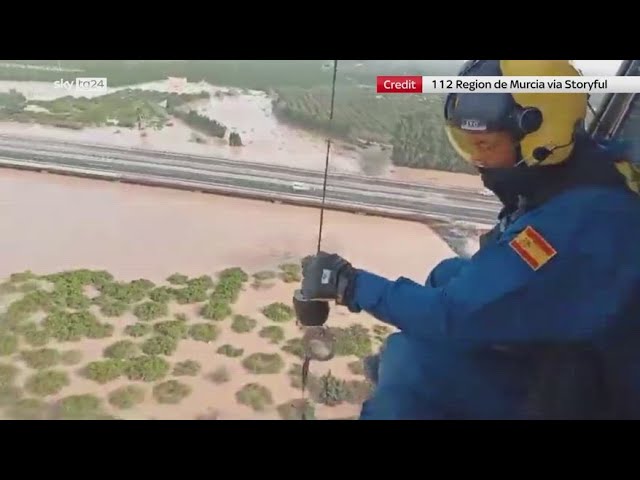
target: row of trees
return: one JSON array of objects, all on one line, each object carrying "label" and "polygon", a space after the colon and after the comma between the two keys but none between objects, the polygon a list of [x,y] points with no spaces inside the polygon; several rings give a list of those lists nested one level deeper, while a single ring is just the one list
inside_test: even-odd
[{"label": "row of trees", "polygon": [[394,165],[418,168],[470,173],[475,173],[474,169],[465,161],[458,156],[449,143],[440,118],[434,116],[432,112],[424,111],[402,117],[395,130],[392,141],[393,149],[391,159]]}]

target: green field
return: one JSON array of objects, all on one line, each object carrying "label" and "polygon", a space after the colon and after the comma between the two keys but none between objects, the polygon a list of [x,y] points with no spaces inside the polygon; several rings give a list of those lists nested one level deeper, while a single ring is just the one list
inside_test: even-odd
[{"label": "green field", "polygon": [[[67,96],[48,101],[40,100],[27,101],[23,94],[13,90],[7,93],[0,93],[0,119],[17,122],[46,124],[63,128],[79,129],[89,126],[105,126],[110,125],[125,128],[134,128],[139,124],[141,128],[151,128],[160,129],[170,124],[171,116],[179,118],[197,131],[213,137],[223,138],[227,130],[225,126],[188,108],[188,103],[209,97],[209,93],[204,91],[196,94],[179,94],[145,90],[125,89],[93,98]],[[40,109],[34,111],[33,107]]]},{"label": "green field", "polygon": [[273,111],[280,121],[323,132],[354,143],[361,141],[393,145],[391,159],[394,165],[472,173],[472,168],[457,156],[446,139],[442,123],[443,97],[438,95],[415,96],[411,95],[377,95],[373,89],[350,86],[339,86],[336,90],[333,121],[329,121],[331,91],[327,88],[319,87],[308,89],[291,87],[275,89],[277,96],[273,101]]},{"label": "green field", "polygon": [[[439,96],[405,95],[377,95],[374,89],[376,74],[453,74],[456,66],[443,67],[443,62],[426,62],[410,67],[403,63],[372,61],[339,61],[333,121],[329,122],[329,110],[334,62],[315,60],[281,61],[258,60],[174,61],[30,61],[0,61],[0,79],[41,81],[70,80],[78,76],[106,77],[110,87],[136,84],[157,80],[165,80],[168,76],[185,77],[191,82],[206,81],[214,85],[263,90],[273,95],[274,112],[280,121],[333,136],[357,144],[376,142],[393,146],[391,160],[395,165],[463,172],[472,172],[468,165],[459,159],[446,140],[442,125],[443,99]],[[101,105],[86,105],[86,101],[75,102],[67,98],[54,102],[39,102],[43,108],[48,108],[52,114],[13,112],[9,120],[32,121],[76,129],[83,124],[105,124],[108,118],[121,118],[125,127],[136,121],[138,110],[149,120],[151,126],[161,127],[165,122],[164,112],[157,112],[157,98],[163,94],[155,93],[131,93],[129,105],[124,98],[108,97],[104,102],[93,100]],[[201,132],[219,137],[225,127],[221,125],[204,125],[204,119],[175,110],[175,114]],[[42,69],[59,67],[75,71],[55,71]]]}]

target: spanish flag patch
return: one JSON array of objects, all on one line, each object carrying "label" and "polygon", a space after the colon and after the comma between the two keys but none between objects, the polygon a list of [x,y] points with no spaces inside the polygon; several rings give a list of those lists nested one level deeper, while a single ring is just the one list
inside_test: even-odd
[{"label": "spanish flag patch", "polygon": [[510,242],[510,245],[527,264],[535,271],[539,269],[558,253],[532,226],[527,226],[523,231]]}]

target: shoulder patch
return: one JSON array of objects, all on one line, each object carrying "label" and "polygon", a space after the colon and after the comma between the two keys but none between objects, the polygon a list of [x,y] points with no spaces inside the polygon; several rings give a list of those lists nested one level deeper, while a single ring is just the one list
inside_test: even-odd
[{"label": "shoulder patch", "polygon": [[558,253],[532,226],[527,226],[524,230],[513,239],[510,243],[511,248],[535,271],[539,269]]}]

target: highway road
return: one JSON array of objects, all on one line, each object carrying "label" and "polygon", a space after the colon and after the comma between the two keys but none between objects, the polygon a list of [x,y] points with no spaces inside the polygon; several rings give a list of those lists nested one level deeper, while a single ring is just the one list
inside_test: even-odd
[{"label": "highway road", "polygon": [[[322,198],[323,172],[252,162],[248,162],[178,153],[58,141],[0,134],[0,166],[14,166],[18,164],[27,164],[45,169],[52,166],[113,174],[115,179],[120,174],[126,174],[186,182],[197,187],[201,185],[228,187],[236,189],[294,195],[300,198],[315,199]],[[440,219],[490,225],[494,223],[500,206],[496,198],[484,196],[472,190],[406,182],[400,182],[364,176],[330,173],[328,179],[327,200],[389,209],[432,216]]]}]

